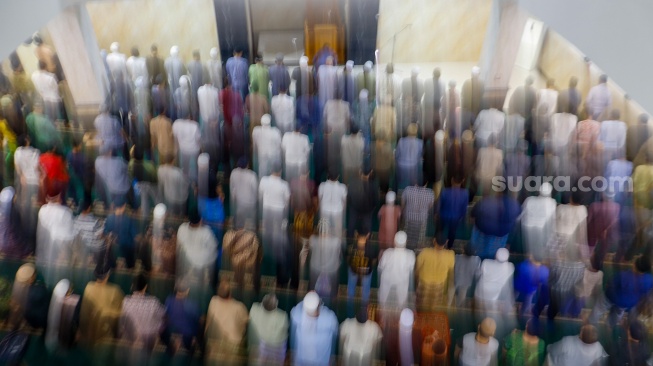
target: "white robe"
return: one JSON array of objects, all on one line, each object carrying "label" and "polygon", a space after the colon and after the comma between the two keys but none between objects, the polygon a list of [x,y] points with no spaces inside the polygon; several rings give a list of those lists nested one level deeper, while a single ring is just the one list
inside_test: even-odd
[{"label": "white robe", "polygon": [[201,86],[198,90],[198,99],[199,109],[201,121],[203,125],[207,124],[209,121],[213,121],[218,120],[219,116],[219,111],[220,107],[219,102],[219,90],[211,84]]},{"label": "white robe", "polygon": [[253,128],[252,136],[253,148],[255,155],[257,158],[257,165],[258,175],[261,179],[266,176],[270,175],[275,164],[281,164],[281,134],[276,127],[264,126],[257,126]]},{"label": "white robe", "polygon": [[323,106],[327,103],[326,102],[335,98],[337,91],[337,69],[335,66],[327,65],[322,65],[318,70],[317,78],[318,82],[318,93],[320,105]]},{"label": "white robe", "polygon": [[276,126],[280,131],[282,135],[288,132],[294,131],[295,125],[295,112],[294,99],[290,96],[286,94],[279,94],[271,98],[271,110]]},{"label": "white robe", "polygon": [[[411,250],[404,248],[390,248],[384,252],[378,265],[378,269],[380,274],[379,299],[379,303],[385,306],[391,304],[401,309],[407,301],[411,281],[415,264],[415,253]],[[389,296],[394,292],[394,297]]]},{"label": "white robe", "polygon": [[525,252],[536,256],[542,259],[546,251],[546,244],[555,232],[556,228],[556,208],[557,204],[554,198],[538,196],[536,197],[528,197],[523,204],[523,209],[521,219],[522,232]]},{"label": "white robe", "polygon": [[382,338],[382,331],[378,324],[373,321],[369,320],[361,324],[357,320],[353,319],[347,319],[340,325],[340,349],[343,360],[343,364],[349,366],[355,366],[372,365],[378,355],[379,347],[379,343]]},{"label": "white robe", "polygon": [[[149,78],[147,69],[146,60],[144,57],[138,57],[132,56],[127,59],[126,63],[126,67],[128,75],[131,79],[132,83],[135,83],[138,78],[142,76],[144,83],[148,84]],[[144,85],[144,87],[148,87],[148,85]]]},{"label": "white robe", "polygon": [[331,181],[329,180],[320,184],[318,191],[320,218],[329,220],[330,233],[332,236],[341,237],[342,233],[344,217],[344,210],[346,206],[347,193],[347,189],[345,185],[336,181]]},{"label": "white robe", "polygon": [[475,138],[476,138],[477,146],[484,147],[488,145],[488,140],[492,134],[497,142],[501,138],[505,123],[506,117],[505,113],[493,108],[491,109],[482,110],[478,115],[474,124]]},{"label": "white robe", "polygon": [[310,151],[310,146],[308,136],[300,133],[292,132],[288,132],[284,134],[281,145],[284,156],[284,165],[285,179],[290,182],[301,174],[301,172],[308,168],[308,162]]},{"label": "white robe", "polygon": [[110,74],[111,72],[111,77],[115,79],[120,76],[126,78],[129,76],[126,65],[126,58],[124,54],[117,52],[112,52],[106,55],[106,62],[109,68]]}]

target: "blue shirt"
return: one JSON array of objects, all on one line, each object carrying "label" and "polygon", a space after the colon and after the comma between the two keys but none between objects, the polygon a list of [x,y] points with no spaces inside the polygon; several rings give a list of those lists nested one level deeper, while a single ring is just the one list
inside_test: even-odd
[{"label": "blue shirt", "polygon": [[199,307],[194,301],[187,299],[177,299],[173,294],[166,299],[165,305],[167,320],[167,326],[170,333],[177,333],[186,336],[193,336],[198,335],[200,315],[201,315]]},{"label": "blue shirt", "polygon": [[472,211],[471,215],[475,220],[475,225],[483,234],[502,237],[510,233],[521,210],[520,204],[516,200],[506,196],[500,197],[493,196],[484,198],[475,205]]},{"label": "blue shirt", "polygon": [[423,153],[423,145],[422,140],[414,137],[405,137],[400,139],[397,145],[396,150],[396,160],[398,165],[403,165],[408,166],[417,164],[421,161]]},{"label": "blue shirt", "polygon": [[527,260],[526,260],[517,265],[516,274],[514,282],[514,287],[516,291],[525,294],[529,294],[537,291],[540,285],[544,286],[547,285],[549,276],[549,271],[548,267],[541,265],[538,266]]},{"label": "blue shirt", "polygon": [[610,187],[615,193],[614,200],[622,205],[627,203],[629,194],[628,190],[633,187],[628,187],[628,180],[631,176],[633,171],[633,166],[632,162],[625,160],[618,159],[608,162],[605,172],[605,176],[608,180]]},{"label": "blue shirt", "polygon": [[450,187],[443,189],[439,201],[439,209],[440,217],[445,220],[459,220],[465,217],[469,200],[469,193],[467,189]]},{"label": "blue shirt", "polygon": [[338,320],[334,312],[324,306],[320,307],[320,312],[318,318],[312,318],[305,315],[302,301],[292,309],[290,313],[291,325],[291,348],[294,353],[294,358],[293,365],[300,366],[308,365],[315,366],[328,366],[330,363],[330,358],[335,352],[335,348],[339,325]]},{"label": "blue shirt", "polygon": [[203,221],[206,225],[210,226],[216,237],[220,240],[222,239],[222,230],[225,219],[224,206],[223,202],[218,198],[214,198],[198,197],[198,210]]},{"label": "blue shirt", "polygon": [[631,270],[623,270],[615,273],[612,279],[608,284],[606,290],[606,296],[613,304],[621,308],[629,309],[635,306],[641,298],[647,294],[653,287],[653,277],[650,273],[642,274],[636,273]]},{"label": "blue shirt", "polygon": [[245,88],[248,84],[248,63],[244,58],[240,57],[230,57],[227,61],[225,67],[228,75],[231,81],[232,88],[236,90],[240,90]]},{"label": "blue shirt", "polygon": [[133,219],[126,214],[119,215],[111,214],[106,219],[104,229],[104,235],[111,233],[115,235],[117,244],[121,247],[134,247],[134,239],[138,232],[137,226]]}]

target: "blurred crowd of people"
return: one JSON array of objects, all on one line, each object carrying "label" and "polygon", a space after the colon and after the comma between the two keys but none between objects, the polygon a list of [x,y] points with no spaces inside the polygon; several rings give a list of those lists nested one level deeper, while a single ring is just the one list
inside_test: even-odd
[{"label": "blurred crowd of people", "polygon": [[[103,56],[109,94],[88,134],[66,138],[68,120],[59,90],[62,79],[54,51],[36,37],[38,69],[29,79],[19,62],[12,62],[13,77],[0,76],[0,131],[4,143],[3,187],[0,197],[0,251],[5,257],[30,261],[17,271],[12,297],[11,325],[43,328],[48,350],[72,347],[77,341],[92,346],[105,337],[122,337],[138,350],[129,360],[138,364],[161,341],[172,355],[178,348],[199,349],[211,362],[238,363],[247,355],[254,364],[283,364],[288,346],[295,365],[329,365],[338,348],[344,365],[370,364],[384,353],[387,364],[447,364],[452,358],[460,365],[542,365],[645,364],[650,356],[650,333],[653,328],[651,244],[653,149],[647,115],[628,127],[613,106],[605,75],[583,100],[573,77],[567,89],[557,90],[553,81],[536,91],[531,78],[512,92],[509,103],[487,91],[477,67],[458,92],[454,81],[445,84],[437,67],[430,78],[422,79],[417,68],[404,80],[394,73],[394,65],[337,65],[337,55],[326,44],[311,62],[302,56],[298,67],[288,68],[281,53],[269,68],[258,55],[251,66],[239,49],[222,65],[217,47],[210,50],[210,60],[202,61],[198,50],[186,64],[175,45],[164,60],[154,44],[147,58],[134,47],[127,58],[115,42]],[[471,306],[479,330],[457,340],[454,353],[448,331],[413,336],[421,314]],[[221,270],[232,272],[236,295],[251,285],[259,296],[262,267],[274,268],[277,291],[294,291],[308,278],[308,294],[288,313],[277,308],[278,298],[273,292],[248,309],[232,295],[232,284],[221,277]],[[545,347],[541,317],[545,309],[549,320],[562,315],[583,320],[580,333]],[[163,304],[147,291],[151,275],[175,277],[175,291]],[[78,267],[92,267],[97,280],[89,283],[80,296],[73,293],[69,279]],[[108,281],[113,268],[133,270],[132,296]],[[571,184],[513,185],[530,177],[565,177]],[[604,315],[612,336],[604,351],[596,327]],[[343,296],[347,304],[347,319],[340,326],[333,310]],[[581,185],[596,177],[619,178],[607,187]],[[346,296],[339,295],[340,267],[347,267]],[[494,338],[498,328],[518,327],[500,342]],[[377,299],[372,298],[373,275],[378,274]],[[217,290],[204,314],[200,304]],[[497,177],[509,184],[497,189]]]}]

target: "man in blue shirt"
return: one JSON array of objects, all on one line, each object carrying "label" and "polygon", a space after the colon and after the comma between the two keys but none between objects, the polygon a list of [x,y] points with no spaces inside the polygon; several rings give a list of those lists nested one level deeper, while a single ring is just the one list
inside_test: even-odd
[{"label": "man in blue shirt", "polygon": [[467,189],[461,187],[463,181],[462,177],[451,177],[451,186],[442,190],[438,204],[439,219],[438,224],[438,231],[440,235],[444,232],[444,228],[447,227],[447,246],[450,250],[454,243],[458,226],[465,217],[469,200],[469,193]]},{"label": "man in blue shirt", "polygon": [[338,320],[334,312],[321,304],[321,300],[315,291],[308,292],[302,302],[297,305],[292,309],[290,314],[291,324],[290,340],[291,344],[291,348],[294,354],[293,365],[298,366],[308,365],[317,366],[327,366],[331,364],[331,357],[335,355],[336,345],[336,340],[338,333]]},{"label": "man in blue shirt", "polygon": [[522,262],[517,266],[514,281],[514,289],[518,296],[522,296],[522,303],[520,313],[522,316],[527,314],[532,307],[533,299],[537,296],[540,302],[546,300],[542,298],[548,291],[549,270],[547,266],[541,263],[541,258],[530,255]]},{"label": "man in blue shirt", "polygon": [[192,351],[194,337],[197,337],[197,343],[201,345],[202,332],[200,330],[201,313],[198,304],[192,300],[188,299],[188,295],[190,291],[189,285],[183,281],[176,283],[175,294],[168,297],[165,302],[166,320],[166,326],[161,335],[162,342],[167,345],[167,350],[170,355],[174,353],[171,338],[172,334],[181,334],[183,346],[188,350]]},{"label": "man in blue shirt", "polygon": [[651,265],[650,260],[645,254],[634,261],[632,269],[617,271],[614,274],[612,279],[607,282],[604,297],[600,299],[592,310],[589,319],[590,323],[596,324],[601,316],[609,311],[608,321],[611,327],[614,327],[620,320],[624,313],[634,307],[642,297],[646,296],[653,288],[653,277],[651,274]]},{"label": "man in blue shirt", "polygon": [[126,201],[122,200],[119,202],[115,202],[117,208],[106,218],[104,230],[104,234],[107,235],[111,234],[120,251],[121,256],[125,259],[126,267],[130,269],[134,267],[136,259],[135,238],[138,233],[137,225],[134,221],[126,212]]},{"label": "man in blue shirt", "polygon": [[473,208],[471,215],[474,220],[474,226],[471,239],[471,243],[477,255],[483,259],[493,259],[498,249],[506,246],[508,237],[513,228],[517,218],[520,214],[521,208],[518,201],[502,192],[495,192],[494,195],[484,197]]},{"label": "man in blue shirt", "polygon": [[244,100],[247,94],[248,84],[248,62],[242,57],[243,53],[242,49],[236,48],[234,51],[233,56],[228,59],[225,66],[227,74],[231,83],[233,90],[240,93],[242,100]]}]

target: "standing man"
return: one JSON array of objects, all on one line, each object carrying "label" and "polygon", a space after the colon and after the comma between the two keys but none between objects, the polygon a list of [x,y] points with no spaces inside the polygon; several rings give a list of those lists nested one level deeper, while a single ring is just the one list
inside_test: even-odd
[{"label": "standing man", "polygon": [[480,76],[480,67],[474,66],[471,72],[471,78],[465,81],[462,86],[460,99],[461,101],[462,116],[463,120],[474,120],[483,107],[483,98],[485,91],[485,85]]},{"label": "standing man", "polygon": [[263,62],[263,58],[260,54],[255,57],[255,64],[249,66],[248,75],[249,76],[250,88],[256,84],[258,87],[258,91],[260,95],[264,97],[266,101],[269,100],[269,94],[268,90],[269,86],[270,76],[267,66]]},{"label": "standing man", "polygon": [[329,174],[328,180],[319,185],[318,192],[320,219],[328,219],[329,229],[329,233],[338,238],[342,238],[342,232],[344,217],[344,211],[346,207],[347,197],[347,189],[345,185],[338,182],[338,175]]},{"label": "standing man", "polygon": [[150,83],[150,79],[148,75],[147,65],[145,57],[140,57],[139,51],[137,47],[132,47],[131,52],[131,56],[127,59],[126,64],[127,72],[132,82],[132,85],[134,85],[136,81],[141,76],[146,83],[145,87],[149,88]]},{"label": "standing man", "polygon": [[290,276],[288,269],[291,256],[290,251],[287,228],[288,224],[288,211],[290,196],[290,188],[287,182],[281,179],[281,164],[276,164],[272,168],[272,174],[261,179],[259,186],[259,202],[262,209],[263,240],[264,256],[274,261],[276,265],[277,283],[277,287],[284,288],[287,286]]},{"label": "standing man", "polygon": [[579,108],[581,103],[582,98],[579,91],[577,90],[578,78],[572,76],[569,81],[569,85],[568,89],[563,90],[559,92],[557,100],[557,113],[569,113],[578,116],[579,112]]},{"label": "standing man", "polygon": [[[190,77],[192,96],[192,103],[195,104],[192,109],[197,112],[198,94],[198,90],[200,86],[204,85],[204,80],[208,79],[208,75],[200,58],[200,50],[193,50],[193,60],[187,64],[188,76]],[[197,118],[196,114],[193,118]]]},{"label": "standing man", "polygon": [[352,179],[348,186],[349,213],[348,220],[347,236],[350,238],[354,236],[354,232],[363,233],[367,233],[371,231],[372,227],[372,221],[373,215],[379,203],[379,186],[377,181],[371,177],[373,172],[370,167],[366,167],[359,170],[359,177]]},{"label": "standing man", "polygon": [[150,85],[156,85],[156,80],[159,75],[162,77],[162,80],[167,80],[167,77],[163,59],[158,56],[158,48],[156,44],[152,44],[151,48],[151,54],[146,59],[146,65],[147,71],[149,78]]},{"label": "standing man", "polygon": [[238,167],[232,173],[230,179],[230,196],[231,202],[230,206],[231,214],[233,217],[234,227],[244,227],[246,223],[250,225],[247,229],[255,230],[258,226],[257,211],[258,185],[258,179],[256,173],[249,169],[248,163],[246,158],[241,158],[238,162]]},{"label": "standing man", "polygon": [[233,89],[240,94],[241,99],[244,100],[247,94],[248,80],[248,62],[242,57],[243,53],[242,49],[236,48],[233,53],[233,57],[228,59],[225,66],[227,75],[230,80]]},{"label": "standing man", "polygon": [[275,64],[269,68],[269,77],[272,82],[272,97],[277,95],[283,90],[288,91],[291,83],[290,76],[288,69],[283,63],[284,55],[281,53],[277,53],[275,57]]},{"label": "standing man", "polygon": [[434,203],[434,193],[432,189],[415,184],[406,188],[401,197],[401,203],[403,211],[402,216],[404,219],[404,229],[408,235],[408,247],[411,249],[421,248],[421,243],[424,238],[428,219]]},{"label": "standing man", "polygon": [[317,71],[318,95],[321,109],[324,108],[327,102],[335,98],[338,93],[337,69],[334,65],[334,58],[330,56],[326,58],[324,66]]},{"label": "standing man", "polygon": [[222,64],[219,58],[219,53],[217,48],[213,47],[210,51],[210,60],[207,61],[207,66],[209,77],[210,82],[216,89],[220,90],[223,86],[223,82],[222,77],[223,75]]},{"label": "standing man", "polygon": [[277,88],[277,94],[274,94],[271,100],[271,112],[275,121],[275,125],[281,132],[282,136],[289,132],[295,131],[295,112],[294,99],[287,94],[287,88],[284,84]]},{"label": "standing man", "polygon": [[170,50],[170,56],[165,60],[164,65],[165,71],[167,75],[168,79],[168,84],[171,91],[175,91],[180,87],[179,81],[182,75],[187,75],[186,67],[184,65],[183,61],[179,55],[179,50],[178,46],[172,46]]},{"label": "standing man", "polygon": [[45,62],[39,61],[38,66],[38,70],[32,74],[32,82],[37,92],[40,96],[45,106],[45,113],[53,122],[60,118],[60,110],[61,96],[60,96],[58,83],[55,75],[47,71]]},{"label": "standing man", "polygon": [[201,135],[198,123],[190,119],[177,119],[172,127],[172,132],[175,138],[179,159],[179,165],[188,179],[193,182],[197,182],[197,159],[201,148],[200,139]]},{"label": "standing man", "polygon": [[422,180],[420,176],[421,170],[421,165],[423,154],[423,143],[421,139],[417,138],[418,127],[416,123],[411,123],[407,129],[407,136],[400,139],[395,150],[395,155],[397,170],[397,185],[399,191],[410,185],[416,184],[420,184]]},{"label": "standing man", "polygon": [[[281,167],[281,152],[282,142],[281,135],[278,128],[270,126],[271,120],[269,113],[262,116],[262,125],[255,127],[252,133],[253,151],[257,160],[258,176],[262,178],[269,175],[272,171],[273,167],[277,166]],[[248,97],[252,96],[254,94],[250,94]]]},{"label": "standing man", "polygon": [[599,84],[591,88],[588,94],[585,104],[586,111],[592,120],[601,121],[605,118],[612,104],[612,97],[607,85],[608,76],[604,74],[599,77]]},{"label": "standing man", "polygon": [[454,293],[454,276],[455,254],[453,250],[447,249],[445,247],[446,242],[433,239],[434,246],[430,248],[424,248],[417,257],[415,272],[415,279],[417,295],[417,303],[418,309],[433,311],[436,305],[446,305],[450,304]]}]

